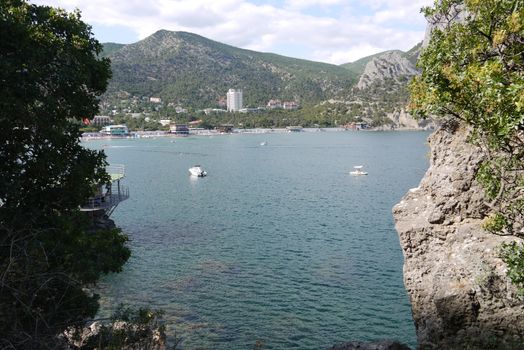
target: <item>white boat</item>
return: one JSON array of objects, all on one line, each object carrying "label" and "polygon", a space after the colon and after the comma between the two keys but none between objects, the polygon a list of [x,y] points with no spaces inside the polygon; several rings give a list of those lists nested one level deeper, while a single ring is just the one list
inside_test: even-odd
[{"label": "white boat", "polygon": [[207,175],[207,172],[202,169],[200,165],[196,165],[190,168],[189,169],[190,174],[193,176],[199,177],[203,177]]},{"label": "white boat", "polygon": [[357,176],[364,175],[368,175],[368,173],[362,170],[363,168],[362,164],[357,166],[354,166],[354,168],[355,170],[350,172],[350,175]]},{"label": "white boat", "polygon": [[268,143],[265,141],[264,141],[260,143],[260,146],[266,146]]}]

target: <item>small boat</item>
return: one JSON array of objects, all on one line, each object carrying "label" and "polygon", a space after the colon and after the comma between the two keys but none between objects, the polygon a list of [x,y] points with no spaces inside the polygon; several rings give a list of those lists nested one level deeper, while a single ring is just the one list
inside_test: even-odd
[{"label": "small boat", "polygon": [[362,170],[363,168],[362,164],[357,166],[354,166],[354,168],[355,170],[350,172],[350,175],[357,176],[364,175],[368,175],[368,173]]},{"label": "small boat", "polygon": [[189,169],[190,174],[193,176],[199,177],[203,177],[207,175],[207,172],[202,169],[200,165],[196,165],[190,168]]},{"label": "small boat", "polygon": [[260,143],[260,146],[266,146],[268,143],[265,141],[264,141]]}]

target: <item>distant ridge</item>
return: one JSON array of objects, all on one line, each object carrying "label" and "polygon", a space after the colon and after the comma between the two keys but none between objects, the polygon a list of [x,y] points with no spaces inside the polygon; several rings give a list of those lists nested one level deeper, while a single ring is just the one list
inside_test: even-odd
[{"label": "distant ridge", "polygon": [[353,62],[346,63],[340,65],[343,67],[351,71],[360,77],[363,73],[367,64],[373,59],[382,56],[392,53],[397,53],[401,56],[407,59],[411,62],[413,66],[417,66],[416,65],[422,44],[422,42],[420,42],[411,49],[406,52],[399,50],[390,50],[382,52],[361,58]]},{"label": "distant ridge", "polygon": [[416,65],[421,49],[421,42],[407,52],[392,50],[369,56],[353,62],[341,65],[359,76],[359,81],[348,93],[342,101],[347,108],[369,124],[386,129],[391,128],[417,129],[422,128],[430,128],[435,127],[431,120],[418,121],[413,119],[406,110],[409,100],[408,83],[419,72]]},{"label": "distant ridge", "polygon": [[238,48],[217,42],[192,33],[161,30],[143,40],[129,45],[112,44],[104,44],[104,56],[111,58],[113,74],[105,100],[117,99],[120,92],[124,91],[132,95],[145,96],[154,96],[187,106],[200,107],[208,107],[215,106],[218,100],[224,97],[229,88],[240,88],[244,90],[245,105],[258,106],[273,98],[298,101],[301,105],[314,104],[342,94],[353,86],[358,80],[357,74],[340,66],[286,57],[270,53],[262,53]]},{"label": "distant ridge", "polygon": [[125,46],[127,45],[123,44],[109,42],[107,43],[103,43],[103,50],[100,56],[103,57],[107,57],[111,55],[113,53],[119,50]]},{"label": "distant ridge", "polygon": [[357,75],[358,76],[360,76],[364,71],[365,67],[372,59],[383,55],[392,52],[394,52],[405,53],[399,50],[389,50],[361,58],[353,62],[345,63],[346,64],[341,64],[341,67],[343,67],[351,71]]}]

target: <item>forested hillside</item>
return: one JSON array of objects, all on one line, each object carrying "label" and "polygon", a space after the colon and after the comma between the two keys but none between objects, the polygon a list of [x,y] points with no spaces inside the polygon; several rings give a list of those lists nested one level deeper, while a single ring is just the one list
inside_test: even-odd
[{"label": "forested hillside", "polygon": [[132,95],[145,96],[156,96],[173,103],[198,108],[215,107],[220,99],[224,98],[229,88],[244,89],[244,105],[249,106],[265,105],[269,99],[277,99],[297,101],[302,105],[310,105],[335,96],[339,96],[349,89],[357,80],[357,75],[350,71],[339,66],[290,58],[268,53],[261,53],[237,48],[216,42],[194,34],[161,30],[143,40],[116,50],[113,43],[108,49],[107,56],[111,59],[113,74],[105,99],[110,100],[118,99],[118,92],[124,91]]}]

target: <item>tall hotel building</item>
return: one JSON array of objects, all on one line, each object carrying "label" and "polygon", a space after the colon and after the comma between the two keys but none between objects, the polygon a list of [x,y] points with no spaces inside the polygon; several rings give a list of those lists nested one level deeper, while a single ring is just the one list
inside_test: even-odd
[{"label": "tall hotel building", "polygon": [[243,108],[243,95],[242,90],[230,89],[227,93],[227,110],[231,112],[238,111]]}]

